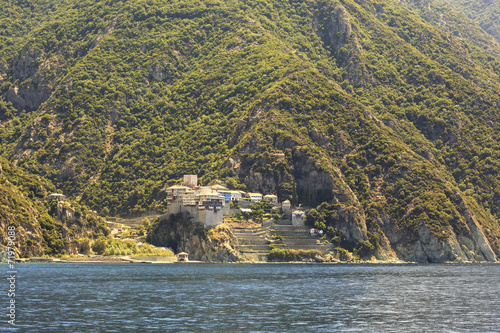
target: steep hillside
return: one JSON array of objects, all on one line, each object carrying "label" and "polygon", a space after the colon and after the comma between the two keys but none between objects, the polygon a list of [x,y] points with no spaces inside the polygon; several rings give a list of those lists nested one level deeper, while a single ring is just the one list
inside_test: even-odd
[{"label": "steep hillside", "polygon": [[454,0],[449,3],[465,14],[476,23],[485,31],[492,36],[498,41],[500,41],[500,2],[497,0]]},{"label": "steep hillside", "polygon": [[[463,39],[472,44],[495,56],[499,56],[500,35],[496,31],[499,20],[492,20],[487,18],[498,16],[494,10],[490,12],[485,9],[489,6],[485,6],[487,2],[491,7],[495,7],[495,2],[491,1],[457,1],[435,0],[413,1],[415,0],[405,0],[402,3],[419,14],[426,21],[445,32],[454,38]],[[484,22],[478,18],[478,14],[473,10],[480,10],[485,17]]]},{"label": "steep hillside", "polygon": [[[307,219],[325,229],[332,238],[344,231],[342,246],[352,249],[370,242],[374,254],[393,250],[404,260],[431,261],[462,260],[494,260],[500,253],[500,176],[500,118],[500,51],[499,44],[458,11],[447,10],[445,6],[387,0],[247,1],[243,0],[179,1],[48,1],[42,5],[25,2],[2,19],[9,44],[1,49],[0,149],[3,155],[27,171],[47,178],[74,198],[105,215],[129,215],[151,210],[162,211],[166,209],[162,188],[188,173],[197,173],[205,184],[218,179],[256,191],[275,192],[281,198],[319,208]],[[24,35],[16,34],[17,23],[26,22]],[[34,14],[44,10],[50,14],[38,21]],[[436,17],[447,19],[442,27]]]},{"label": "steep hillside", "polygon": [[103,220],[91,212],[86,208],[66,202],[55,202],[47,203],[43,201],[44,197],[55,189],[53,185],[40,177],[29,175],[12,165],[4,159],[0,157],[0,245],[7,245],[7,226],[15,226],[15,245],[16,253],[22,257],[63,254],[90,254],[90,241],[100,236],[110,234]]}]

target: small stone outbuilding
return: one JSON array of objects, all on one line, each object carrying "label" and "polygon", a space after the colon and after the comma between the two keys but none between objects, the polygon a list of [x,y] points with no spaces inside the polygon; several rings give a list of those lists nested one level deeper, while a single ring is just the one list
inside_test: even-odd
[{"label": "small stone outbuilding", "polygon": [[54,193],[47,195],[45,198],[46,201],[52,201],[56,200],[58,201],[62,201],[66,199],[66,196],[62,194],[58,193]]},{"label": "small stone outbuilding", "polygon": [[303,211],[297,210],[292,212],[292,225],[297,226],[303,226],[305,221],[305,212]]},{"label": "small stone outbuilding", "polygon": [[189,260],[188,256],[189,257],[188,253],[184,252],[182,252],[177,254],[178,262],[188,262]]}]

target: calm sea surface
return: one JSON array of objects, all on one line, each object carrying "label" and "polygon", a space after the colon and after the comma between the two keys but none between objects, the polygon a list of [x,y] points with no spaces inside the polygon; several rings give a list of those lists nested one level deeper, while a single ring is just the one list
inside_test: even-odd
[{"label": "calm sea surface", "polygon": [[[257,264],[168,264],[164,265],[132,264],[67,264],[61,263],[39,264],[16,264],[18,272],[16,283],[16,330],[7,326],[8,282],[0,284],[4,314],[0,328],[1,332],[328,332],[500,332],[500,265],[347,265]],[[6,277],[7,265],[0,265]]]}]

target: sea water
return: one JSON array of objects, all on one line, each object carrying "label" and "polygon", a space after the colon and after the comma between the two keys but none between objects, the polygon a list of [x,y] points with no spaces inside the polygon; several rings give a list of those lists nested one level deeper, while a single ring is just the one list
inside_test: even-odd
[{"label": "sea water", "polygon": [[[7,296],[3,297],[4,316],[0,325],[0,332],[255,332],[500,332],[500,265],[492,264],[394,265],[263,264],[158,264],[28,263],[16,265],[16,326],[8,325]],[[6,296],[9,287],[6,281],[2,285]],[[0,270],[8,271],[7,265],[0,265]]]}]

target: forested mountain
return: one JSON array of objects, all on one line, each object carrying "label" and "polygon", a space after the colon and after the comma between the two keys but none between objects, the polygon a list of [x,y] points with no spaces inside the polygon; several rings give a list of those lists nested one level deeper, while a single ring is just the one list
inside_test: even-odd
[{"label": "forested mountain", "polygon": [[455,0],[450,2],[452,5],[466,15],[475,22],[485,31],[492,36],[498,41],[500,41],[500,2],[492,0],[483,1],[471,0]]},{"label": "forested mountain", "polygon": [[494,260],[500,253],[500,147],[500,47],[493,32],[485,28],[483,14],[465,16],[466,1],[451,2],[373,0],[242,0],[176,1],[27,0],[2,2],[0,65],[0,153],[27,173],[43,176],[79,202],[105,215],[129,215],[151,210],[166,210],[162,189],[186,174],[198,174],[204,184],[219,180],[254,191],[276,192],[282,201],[289,198],[295,203],[316,207],[308,216],[308,221],[336,235],[340,229],[347,231],[345,246],[370,243],[376,256],[395,253],[404,260],[431,261],[460,260]]},{"label": "forested mountain", "polygon": [[[420,1],[406,0],[401,3],[415,12],[429,23],[447,33],[458,39],[465,39],[469,43],[480,48],[494,56],[498,56],[499,44],[500,40],[497,27],[500,21],[498,17],[499,10],[494,10],[500,6],[500,2],[490,1],[457,1],[435,0],[424,0]],[[482,15],[477,15],[479,10]]]}]

